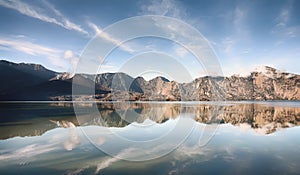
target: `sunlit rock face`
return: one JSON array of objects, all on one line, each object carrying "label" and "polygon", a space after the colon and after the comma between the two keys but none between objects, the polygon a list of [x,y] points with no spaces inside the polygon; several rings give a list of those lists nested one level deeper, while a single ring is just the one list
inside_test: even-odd
[{"label": "sunlit rock face", "polygon": [[[158,77],[149,81],[147,81],[140,77],[135,79],[124,76],[123,81],[119,80],[116,87],[106,86],[105,88],[113,91],[122,89],[119,86],[126,87],[128,88],[122,88],[130,91],[127,94],[127,100],[141,100],[143,101],[147,100],[154,101],[201,101],[238,100],[300,100],[300,75],[282,72],[270,67],[262,67],[262,68],[251,73],[249,76],[245,77],[234,75],[230,77],[200,77],[189,83],[178,83],[174,81],[170,81],[162,77]],[[111,93],[106,96],[99,99],[104,101],[111,100]],[[117,96],[122,100],[126,100],[122,95]],[[106,82],[102,85],[112,84]],[[105,80],[98,80],[98,82],[102,82]]]},{"label": "sunlit rock face", "polygon": [[174,81],[170,81],[163,77],[157,77],[148,81],[141,77],[134,78],[124,73],[106,73],[94,75],[83,74],[58,73],[46,69],[39,65],[29,64],[17,64],[5,61],[0,61],[0,72],[8,76],[1,77],[1,81],[5,82],[0,89],[0,100],[4,101],[9,100],[43,100],[66,101],[76,100],[83,101],[89,100],[110,101],[219,101],[230,100],[234,101],[245,100],[300,100],[300,75],[283,72],[270,67],[261,67],[245,77],[237,75],[226,77],[212,77],[210,76],[200,77],[191,82],[181,83]]},{"label": "sunlit rock face", "polygon": [[253,87],[252,78],[250,77],[240,77],[233,75],[235,76],[228,77],[224,79],[225,83],[226,99],[229,100],[253,100]]},{"label": "sunlit rock face", "polygon": [[300,84],[300,76],[298,75],[281,72],[273,68],[269,67],[265,67],[262,71],[258,72],[252,72],[251,76],[253,80],[253,99],[256,100],[299,100],[300,98],[300,90],[299,92]]}]

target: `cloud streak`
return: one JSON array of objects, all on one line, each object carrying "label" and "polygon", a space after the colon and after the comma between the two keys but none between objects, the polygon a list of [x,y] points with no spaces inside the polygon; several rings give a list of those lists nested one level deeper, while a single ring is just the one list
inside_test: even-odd
[{"label": "cloud streak", "polygon": [[285,37],[293,38],[299,36],[300,32],[300,26],[298,25],[291,25],[289,24],[291,16],[292,16],[291,13],[293,5],[291,1],[289,1],[289,3],[283,8],[281,10],[279,14],[275,19],[276,24],[271,32],[271,33],[276,34],[278,34]]},{"label": "cloud streak", "polygon": [[34,56],[42,56],[48,58],[52,64],[56,66],[60,66],[60,67],[64,65],[64,63],[61,58],[61,56],[63,53],[62,51],[58,49],[45,46],[33,43],[27,41],[19,40],[14,40],[6,38],[1,38],[0,36],[0,50],[16,50],[23,53]]},{"label": "cloud streak", "polygon": [[133,53],[135,50],[128,45],[124,44],[122,44],[122,41],[116,38],[105,32],[95,24],[91,22],[88,22],[88,24],[94,31],[98,37],[100,37],[105,40],[113,44],[114,44],[119,47],[123,50],[130,53]]},{"label": "cloud streak", "polygon": [[247,34],[247,31],[245,27],[245,23],[247,15],[247,9],[239,7],[236,7],[233,15],[233,24],[235,29],[238,34]]},{"label": "cloud streak", "polygon": [[74,23],[69,20],[65,17],[56,9],[52,5],[47,2],[46,3],[47,6],[50,11],[60,18],[58,18],[52,17],[45,14],[43,9],[42,8],[36,7],[23,2],[14,0],[10,1],[8,1],[0,0],[0,6],[15,10],[22,14],[42,21],[60,26],[66,29],[76,31],[83,34],[88,35],[88,32],[84,30],[81,26]]},{"label": "cloud streak", "polygon": [[8,159],[18,160],[23,158],[27,158],[36,156],[41,154],[45,154],[55,150],[58,148],[53,145],[55,144],[46,145],[42,145],[32,144],[14,151],[14,152],[9,153],[0,155],[0,160],[10,160]]},{"label": "cloud streak", "polygon": [[2,38],[0,38],[0,45],[4,46],[7,48],[9,48],[17,50],[25,53],[31,55],[35,56],[40,55],[56,55],[62,52],[59,50],[44,46],[36,44],[26,41],[17,40],[13,40]]},{"label": "cloud streak", "polygon": [[185,10],[178,5],[174,0],[154,0],[149,3],[150,4],[143,5],[141,6],[142,14],[146,14],[149,15],[149,14],[153,15],[157,15],[168,16],[180,19],[182,19],[186,16],[185,14]]}]

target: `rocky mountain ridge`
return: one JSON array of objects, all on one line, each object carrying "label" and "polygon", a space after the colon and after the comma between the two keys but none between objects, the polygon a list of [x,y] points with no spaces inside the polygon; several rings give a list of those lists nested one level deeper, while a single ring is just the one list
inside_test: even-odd
[{"label": "rocky mountain ridge", "polygon": [[[300,100],[300,75],[283,72],[267,66],[261,68],[244,77],[235,75],[228,77],[212,77],[210,76],[200,77],[189,83],[179,83],[175,81],[170,81],[163,77],[157,77],[151,80],[147,81],[142,77],[134,78],[124,73],[106,73],[94,75],[82,74],[59,73],[48,70],[41,65],[27,64],[22,63],[18,64],[5,61],[0,61],[0,72],[4,75],[0,79],[4,83],[0,90],[0,100],[66,100],[68,101],[73,99],[86,100],[113,101],[121,101],[125,100],[132,101],[205,101],[228,100],[238,101],[239,100]],[[73,95],[72,92],[72,84],[73,86]],[[74,94],[74,87],[76,91]]]}]

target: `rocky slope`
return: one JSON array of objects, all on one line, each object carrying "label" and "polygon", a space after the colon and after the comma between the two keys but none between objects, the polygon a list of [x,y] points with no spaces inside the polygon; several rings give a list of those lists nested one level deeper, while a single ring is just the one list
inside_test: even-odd
[{"label": "rocky slope", "polygon": [[10,93],[10,94],[15,93],[25,88],[34,86],[45,82],[57,75],[57,73],[53,71],[49,70],[38,64],[26,64],[22,63],[18,64],[2,60],[0,60],[0,74],[1,72],[0,80],[1,84],[0,89],[0,95],[4,95]]},{"label": "rocky slope", "polygon": [[[124,100],[124,98],[120,98],[120,96],[127,96],[127,100],[154,100],[161,101],[159,100],[174,101],[202,101],[225,100],[300,100],[300,75],[282,72],[270,67],[264,67],[263,71],[254,71],[248,77],[243,77],[234,75],[230,77],[200,77],[189,83],[178,83],[174,81],[170,81],[162,77],[158,77],[149,81],[144,80],[141,76],[135,79],[126,77],[120,77],[118,73],[118,78],[113,78],[108,84],[106,80],[102,85],[103,80],[100,78],[95,82],[101,84],[103,88],[116,93],[109,94],[110,96],[99,98],[101,100],[118,100],[118,98]],[[118,91],[128,92],[122,94]]]},{"label": "rocky slope", "polygon": [[[74,75],[67,73],[59,73],[48,70],[40,65],[28,64],[17,64],[5,61],[0,61],[0,72],[2,73],[1,80],[3,82],[0,89],[0,100],[72,100],[72,97],[81,100],[120,101],[126,100],[133,101],[139,100],[144,101],[194,101],[237,100],[300,100],[300,75],[283,72],[270,67],[264,67],[251,73],[248,77],[243,77],[234,75],[230,77],[200,77],[189,83],[178,83],[174,81],[170,81],[163,77],[157,77],[149,81],[141,77],[134,78],[124,73],[107,73],[95,75],[81,74]],[[76,93],[72,95],[72,82],[75,86]]]}]

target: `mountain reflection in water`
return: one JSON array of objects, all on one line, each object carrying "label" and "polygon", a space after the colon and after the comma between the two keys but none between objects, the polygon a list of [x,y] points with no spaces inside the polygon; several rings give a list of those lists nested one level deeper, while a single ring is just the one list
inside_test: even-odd
[{"label": "mountain reflection in water", "polygon": [[[227,123],[237,126],[248,127],[262,134],[269,134],[281,129],[300,125],[300,105],[296,102],[256,102],[236,102],[218,103],[208,102],[202,103],[185,103],[98,103],[97,106],[99,113],[87,115],[84,120],[89,123],[84,125],[98,125],[100,119],[103,120],[101,124],[107,127],[124,127],[133,122],[142,123],[147,119],[158,123],[162,123],[170,119],[174,119],[183,114],[188,114],[198,122],[207,124],[213,122],[222,124]],[[59,103],[5,103],[0,105],[1,112],[0,125],[0,138],[4,139],[16,136],[31,136],[40,135],[47,131],[57,127],[68,127],[66,123],[71,122],[76,126],[80,126],[74,112],[72,103],[67,103],[61,102]],[[80,103],[82,108],[87,108],[96,104],[88,103]],[[212,120],[212,114],[213,108],[217,108],[219,112]],[[137,114],[133,115],[132,111]]]},{"label": "mountain reflection in water", "polygon": [[[27,174],[170,174],[297,174],[300,170],[298,165],[300,161],[300,150],[298,149],[300,132],[300,106],[300,102],[192,102],[144,103],[99,103],[95,104],[89,103],[76,104],[81,110],[82,117],[76,118],[72,103],[0,103],[1,114],[0,123],[0,174],[20,174],[20,172]],[[187,139],[174,151],[160,158],[141,162],[135,162],[125,161],[108,155],[95,147],[104,145],[114,148],[120,148],[118,140],[110,140],[110,134],[106,128],[113,133],[123,137],[127,136],[138,141],[145,139],[154,139],[167,132],[175,126],[181,116],[188,119],[182,121],[193,121],[195,125]],[[164,149],[174,144],[176,140],[169,139],[153,147],[129,147],[118,152],[116,156],[138,157],[144,154],[158,154]],[[199,146],[198,142],[206,127],[218,123],[218,127],[211,140],[204,146]],[[96,106],[99,111],[92,113],[87,109]],[[143,127],[152,128],[151,132]],[[90,138],[85,137],[89,134]]]}]

